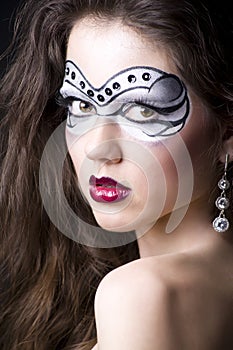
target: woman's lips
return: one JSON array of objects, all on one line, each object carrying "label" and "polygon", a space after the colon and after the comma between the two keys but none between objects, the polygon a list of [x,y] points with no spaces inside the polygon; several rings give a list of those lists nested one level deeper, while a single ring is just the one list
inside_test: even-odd
[{"label": "woman's lips", "polygon": [[106,177],[96,178],[93,174],[90,178],[89,182],[90,188],[90,194],[92,198],[93,199],[97,202],[108,203],[113,202],[118,202],[124,199],[130,194],[131,190],[131,189],[119,183],[113,179],[108,177]]}]

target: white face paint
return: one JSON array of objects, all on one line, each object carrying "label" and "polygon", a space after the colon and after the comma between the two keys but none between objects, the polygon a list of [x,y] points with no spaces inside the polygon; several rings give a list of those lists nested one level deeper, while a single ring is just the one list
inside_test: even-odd
[{"label": "white face paint", "polygon": [[99,88],[94,87],[84,76],[80,69],[71,61],[67,61],[65,75],[63,85],[60,91],[60,102],[68,108],[67,128],[70,133],[79,136],[91,129],[99,117],[110,118],[131,136],[141,141],[158,141],[159,138],[164,139],[177,133],[184,127],[189,115],[190,107],[189,99],[185,85],[176,75],[167,73],[155,68],[144,66],[138,66],[125,69],[121,71],[109,79]]}]

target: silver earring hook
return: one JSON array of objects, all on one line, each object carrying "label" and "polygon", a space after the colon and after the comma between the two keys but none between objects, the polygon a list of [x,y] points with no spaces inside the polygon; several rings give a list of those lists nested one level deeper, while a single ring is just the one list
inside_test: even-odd
[{"label": "silver earring hook", "polygon": [[226,174],[227,170],[229,161],[229,155],[227,152],[225,160],[225,166],[224,171]]}]

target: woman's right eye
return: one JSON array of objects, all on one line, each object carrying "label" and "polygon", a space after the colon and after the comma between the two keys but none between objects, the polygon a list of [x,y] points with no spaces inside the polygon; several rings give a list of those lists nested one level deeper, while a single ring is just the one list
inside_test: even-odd
[{"label": "woman's right eye", "polygon": [[79,117],[80,116],[84,116],[96,114],[96,110],[94,106],[90,103],[86,101],[79,100],[75,100],[71,102],[69,106],[69,111],[71,115]]}]

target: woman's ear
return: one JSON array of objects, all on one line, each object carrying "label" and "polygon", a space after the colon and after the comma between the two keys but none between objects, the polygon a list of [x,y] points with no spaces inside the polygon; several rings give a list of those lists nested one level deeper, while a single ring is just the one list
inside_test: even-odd
[{"label": "woman's ear", "polygon": [[222,163],[225,163],[226,155],[227,154],[229,154],[229,160],[230,162],[233,161],[233,136],[231,136],[226,140],[224,141],[220,152],[219,159]]}]

